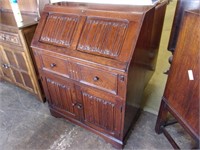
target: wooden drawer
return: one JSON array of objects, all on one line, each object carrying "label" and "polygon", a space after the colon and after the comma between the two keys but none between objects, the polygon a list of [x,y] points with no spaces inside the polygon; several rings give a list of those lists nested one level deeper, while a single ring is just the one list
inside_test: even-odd
[{"label": "wooden drawer", "polygon": [[60,75],[69,77],[69,72],[67,68],[66,62],[64,60],[53,57],[52,56],[42,55],[43,69],[48,71],[53,72]]},{"label": "wooden drawer", "polygon": [[7,43],[15,44],[19,46],[21,46],[21,44],[18,34],[14,33],[9,33],[11,32],[7,33],[9,32],[0,31],[0,40]]},{"label": "wooden drawer", "polygon": [[101,89],[105,90],[114,94],[117,94],[117,74],[111,73],[106,71],[98,70],[90,67],[82,66],[84,65],[79,65],[80,70],[79,75],[80,73],[80,82],[97,87]]},{"label": "wooden drawer", "polygon": [[109,72],[96,69],[92,67],[86,66],[79,63],[74,62],[61,59],[51,56],[43,54],[41,55],[42,61],[42,67],[41,69],[69,78],[73,80],[75,80],[87,85],[95,87],[109,92],[113,94],[117,94],[117,75],[118,74]]}]

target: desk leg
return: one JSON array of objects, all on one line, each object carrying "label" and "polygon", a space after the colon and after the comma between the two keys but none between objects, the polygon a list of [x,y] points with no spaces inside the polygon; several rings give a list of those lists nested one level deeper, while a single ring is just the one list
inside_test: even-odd
[{"label": "desk leg", "polygon": [[168,111],[167,110],[167,106],[163,99],[162,99],[159,112],[157,119],[156,125],[155,128],[156,133],[160,134],[160,133],[164,132],[162,130],[163,125],[164,127],[167,121],[167,115]]}]

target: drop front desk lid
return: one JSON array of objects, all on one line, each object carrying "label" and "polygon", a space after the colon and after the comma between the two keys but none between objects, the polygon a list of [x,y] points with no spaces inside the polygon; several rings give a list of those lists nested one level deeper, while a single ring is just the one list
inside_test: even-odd
[{"label": "drop front desk lid", "polygon": [[59,55],[59,57],[72,57],[77,59],[81,59],[95,63],[105,65],[125,71],[127,68],[132,58],[137,42],[143,22],[146,13],[153,14],[155,6],[141,6],[121,5],[101,4],[83,3],[63,2],[58,3],[50,4],[45,6],[44,10],[35,33],[34,38],[32,42],[32,47],[35,48],[44,50],[50,53],[57,52],[52,55]]}]

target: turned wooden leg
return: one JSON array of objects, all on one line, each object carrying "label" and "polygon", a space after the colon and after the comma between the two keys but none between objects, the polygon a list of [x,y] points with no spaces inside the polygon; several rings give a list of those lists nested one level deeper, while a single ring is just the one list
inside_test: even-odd
[{"label": "turned wooden leg", "polygon": [[162,100],[164,99],[162,99],[160,107],[159,112],[157,119],[157,120],[155,128],[156,133],[160,134],[161,132],[162,134],[162,128],[166,123],[167,119],[167,115],[168,111],[166,107],[166,103]]}]

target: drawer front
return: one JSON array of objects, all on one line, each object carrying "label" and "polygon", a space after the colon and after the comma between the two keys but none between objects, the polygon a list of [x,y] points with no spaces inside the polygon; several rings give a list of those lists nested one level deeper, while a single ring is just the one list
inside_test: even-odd
[{"label": "drawer front", "polygon": [[5,32],[1,31],[0,32],[0,39],[1,41],[13,44],[20,46],[21,46],[21,44],[18,34]]},{"label": "drawer front", "polygon": [[50,72],[55,73],[55,74],[69,78],[73,80],[79,81],[81,83],[100,89],[111,93],[116,95],[117,93],[117,86],[118,76],[116,73],[112,73],[107,71],[98,70],[98,69],[81,64],[77,62],[75,62],[68,60],[61,59],[51,56],[43,54],[41,56],[40,54],[42,61],[42,68],[40,69]]},{"label": "drawer front", "polygon": [[80,82],[97,87],[101,89],[105,90],[114,94],[117,94],[117,74],[110,73],[105,71],[98,70],[93,68],[80,65],[79,64],[80,70]]},{"label": "drawer front", "polygon": [[60,75],[69,77],[69,72],[65,61],[64,60],[53,57],[52,56],[42,55],[43,69],[49,71],[53,72],[57,74],[61,74]]}]

